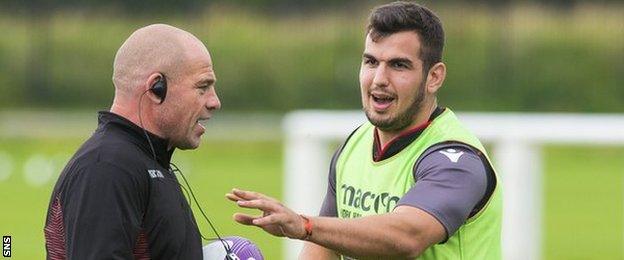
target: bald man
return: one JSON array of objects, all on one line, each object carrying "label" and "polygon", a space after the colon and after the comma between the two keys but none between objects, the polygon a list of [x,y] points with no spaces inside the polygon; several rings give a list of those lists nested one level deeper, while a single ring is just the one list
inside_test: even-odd
[{"label": "bald man", "polygon": [[170,160],[174,149],[194,149],[198,147],[205,129],[202,124],[211,117],[213,111],[220,108],[220,102],[214,88],[216,80],[210,55],[203,43],[190,33],[168,25],[156,24],[136,30],[122,45],[115,56],[113,72],[115,95],[110,111],[99,112],[97,128],[92,136],[84,143],[67,164],[56,183],[50,201],[44,230],[46,241],[47,259],[202,259],[202,248],[200,234],[191,210],[181,191],[179,184],[170,166]]}]

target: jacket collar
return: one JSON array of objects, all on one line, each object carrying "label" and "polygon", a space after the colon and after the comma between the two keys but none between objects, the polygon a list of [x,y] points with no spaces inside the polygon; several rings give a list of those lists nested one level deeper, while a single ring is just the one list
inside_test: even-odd
[{"label": "jacket collar", "polygon": [[[151,157],[155,156],[158,163],[165,168],[169,168],[171,157],[175,149],[174,148],[168,149],[168,145],[169,141],[158,136],[146,130],[123,117],[114,113],[107,111],[100,111],[98,114],[98,131],[99,131],[109,128],[113,128],[118,129],[128,134],[133,143],[137,144],[141,149]],[[154,150],[154,153],[152,153],[149,140]],[[146,139],[146,133],[150,140]]]}]

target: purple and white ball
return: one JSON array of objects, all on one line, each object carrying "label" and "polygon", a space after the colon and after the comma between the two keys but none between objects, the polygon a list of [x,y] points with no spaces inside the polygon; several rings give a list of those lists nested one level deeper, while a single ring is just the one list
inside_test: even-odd
[{"label": "purple and white ball", "polygon": [[231,251],[238,259],[243,260],[264,260],[263,256],[260,251],[258,247],[249,240],[248,239],[236,236],[231,236],[227,237],[223,237],[223,242],[221,241],[217,240],[208,244],[203,247],[203,260],[222,260],[226,259],[226,252],[223,243],[225,242],[231,250]]}]

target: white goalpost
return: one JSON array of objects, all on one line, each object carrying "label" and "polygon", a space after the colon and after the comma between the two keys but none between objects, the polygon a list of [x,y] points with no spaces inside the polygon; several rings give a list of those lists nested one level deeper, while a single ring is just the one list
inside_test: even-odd
[{"label": "white goalpost", "polygon": [[[479,113],[458,113],[458,117],[478,136],[483,143],[492,147],[490,152],[495,167],[501,176],[502,180],[504,208],[503,213],[503,229],[502,234],[503,256],[505,260],[541,259],[542,219],[542,183],[541,146],[545,144],[567,144],[624,145],[624,115],[595,114]],[[347,137],[349,133],[366,120],[362,111],[318,111],[308,110],[289,113],[283,120],[283,129],[285,136],[285,164],[284,195],[286,204],[298,212],[313,215],[317,214],[326,191],[329,162],[333,148],[330,144],[339,144]],[[285,240],[283,259],[296,259],[303,243],[297,241]]]}]

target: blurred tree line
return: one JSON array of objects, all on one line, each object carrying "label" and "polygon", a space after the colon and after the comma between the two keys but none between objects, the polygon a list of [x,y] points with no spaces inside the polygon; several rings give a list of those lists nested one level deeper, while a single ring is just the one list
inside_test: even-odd
[{"label": "blurred tree line", "polygon": [[[111,79],[113,57],[118,47],[133,30],[150,23],[164,22],[183,28],[195,34],[206,43],[212,54],[218,80],[217,88],[225,110],[285,111],[304,108],[355,109],[360,108],[358,75],[367,13],[378,1],[299,0],[211,1],[188,0],[176,1],[175,6],[166,1],[31,0],[0,2],[0,29],[5,35],[0,42],[0,109],[33,109],[52,108],[75,109],[106,109],[112,100],[113,90]],[[520,1],[504,0],[458,1],[425,1],[444,21],[447,38],[444,58],[449,70],[446,82],[440,93],[440,103],[461,110],[616,112],[624,111],[624,8],[618,1],[594,1],[590,4],[579,1]]]}]

